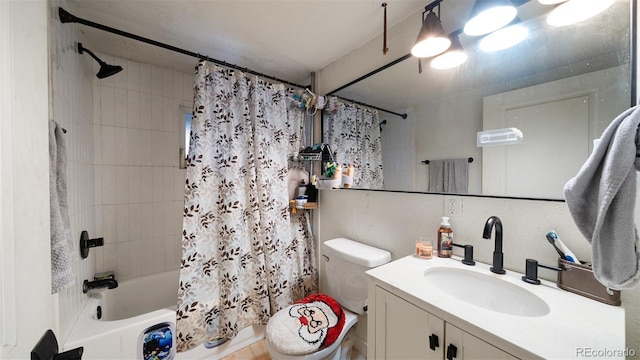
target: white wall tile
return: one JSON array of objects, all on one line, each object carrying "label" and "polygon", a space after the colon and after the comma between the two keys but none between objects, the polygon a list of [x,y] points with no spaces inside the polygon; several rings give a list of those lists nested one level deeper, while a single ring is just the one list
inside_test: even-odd
[{"label": "white wall tile", "polygon": [[139,67],[140,89],[140,93],[151,94],[152,82],[152,69],[150,64],[140,64]]},{"label": "white wall tile", "polygon": [[115,165],[115,128],[112,126],[101,126],[101,156],[103,165]]},{"label": "white wall tile", "polygon": [[143,244],[141,240],[137,241],[130,241],[130,255],[129,253],[130,260],[130,272],[131,278],[134,278],[143,275],[142,266],[142,244]]},{"label": "white wall tile", "polygon": [[128,153],[128,165],[139,166],[141,165],[141,143],[140,139],[142,130],[129,128],[127,133]]},{"label": "white wall tile", "polygon": [[152,180],[153,193],[152,197],[154,202],[162,202],[164,199],[164,173],[162,167],[153,167]]},{"label": "white wall tile", "polygon": [[163,131],[163,108],[162,97],[154,94],[151,98],[151,129],[157,131]]},{"label": "white wall tile", "polygon": [[175,193],[174,191],[175,196],[174,200],[178,201],[183,202],[184,198],[185,189],[186,173],[186,169],[182,169],[174,168],[175,174]]},{"label": "white wall tile", "polygon": [[117,228],[116,209],[116,205],[104,205],[102,208],[102,217],[104,244],[113,244],[117,242]]},{"label": "white wall tile", "polygon": [[101,122],[101,86],[98,84],[93,84],[93,96],[92,109],[93,109],[92,116],[92,122],[95,124],[100,124]]},{"label": "white wall tile", "polygon": [[97,205],[95,206],[94,206],[95,228],[95,236],[98,237],[104,237],[103,222],[103,206],[101,205]]},{"label": "white wall tile", "polygon": [[194,89],[195,75],[193,74],[185,74],[185,76],[183,80],[183,100],[188,101],[186,102],[190,103],[193,101],[194,95]]},{"label": "white wall tile", "polygon": [[163,69],[162,78],[163,82],[163,86],[162,93],[163,97],[172,97],[173,95],[173,71],[169,69]]},{"label": "white wall tile", "polygon": [[105,271],[104,264],[104,247],[100,247],[98,248],[97,248],[92,251],[93,255],[89,254],[94,257],[95,272],[100,272]]},{"label": "white wall tile", "polygon": [[114,136],[115,140],[115,165],[128,165],[129,162],[128,157],[128,129],[125,127],[116,127]]},{"label": "white wall tile", "polygon": [[127,89],[128,75],[128,61],[125,59],[116,57],[113,63],[106,62],[109,64],[114,64],[119,65],[123,67],[122,71],[112,76],[114,80],[114,87],[121,89]]},{"label": "white wall tile", "polygon": [[124,242],[129,241],[129,204],[123,204],[121,205],[116,205],[116,230],[117,242],[120,243]]},{"label": "white wall tile", "polygon": [[142,271],[144,275],[152,274],[155,271],[154,266],[155,261],[154,244],[153,240],[154,239],[151,238],[142,240]]},{"label": "white wall tile", "polygon": [[128,70],[127,79],[127,89],[132,90],[138,92],[140,91],[140,64],[136,62],[132,61],[127,61],[127,72]]},{"label": "white wall tile", "polygon": [[102,204],[116,204],[116,173],[115,166],[108,165],[110,166],[102,166]]},{"label": "white wall tile", "polygon": [[127,115],[128,103],[128,97],[126,89],[116,88],[115,91],[114,98],[115,110],[114,114],[115,122],[115,126],[120,127],[127,127],[128,121]]},{"label": "white wall tile", "polygon": [[128,190],[129,182],[129,166],[116,166],[116,204],[129,204],[129,188]]},{"label": "white wall tile", "polygon": [[143,203],[151,203],[153,200],[153,182],[152,180],[153,176],[153,172],[152,167],[147,166],[143,166],[140,170],[140,201]]},{"label": "white wall tile", "polygon": [[[141,203],[141,167],[135,166],[129,166],[129,177],[128,192],[129,190],[128,199],[130,204],[137,203]],[[136,240],[135,238],[131,240]]]},{"label": "white wall tile", "polygon": [[141,203],[140,206],[140,239],[149,239],[152,237],[153,229],[153,224],[152,220],[153,212],[153,207],[152,203]]},{"label": "white wall tile", "polygon": [[164,265],[165,261],[165,254],[164,237],[153,238],[154,243],[152,249],[154,258],[153,269],[154,273],[164,272],[165,267]]},{"label": "white wall tile", "polygon": [[103,125],[115,125],[115,99],[114,88],[111,86],[101,86],[100,95],[100,123]]},{"label": "white wall tile", "polygon": [[105,244],[103,247],[103,271],[109,271],[113,270],[116,276],[116,280],[119,276],[119,272],[117,270],[117,246],[114,244]]},{"label": "white wall tile", "polygon": [[163,69],[159,67],[155,66],[152,66],[152,89],[151,93],[155,95],[162,95],[163,89]]},{"label": "white wall tile", "polygon": [[101,125],[93,125],[93,164],[101,164],[102,162],[102,140]]},{"label": "white wall tile", "polygon": [[182,100],[183,96],[183,87],[184,77],[183,73],[174,70],[173,75],[173,93],[172,97],[175,99]]},{"label": "white wall tile", "polygon": [[141,130],[140,135],[139,141],[140,163],[143,166],[153,166],[152,149],[152,130]]},{"label": "white wall tile", "polygon": [[103,175],[102,166],[94,166],[94,204],[99,205],[103,203],[102,197],[103,193]]},{"label": "white wall tile", "polygon": [[127,242],[117,244],[117,266],[118,278],[123,280],[131,277],[130,247],[130,243]]},{"label": "white wall tile", "polygon": [[152,122],[151,113],[152,113],[151,106],[151,95],[147,93],[140,93],[140,102],[139,106],[140,120],[140,129],[150,130],[152,126]]},{"label": "white wall tile", "polygon": [[175,168],[171,167],[164,167],[163,169],[164,175],[163,173],[164,183],[163,185],[164,189],[163,191],[164,195],[164,201],[174,201],[175,181]]},{"label": "white wall tile", "polygon": [[166,97],[163,97],[163,127],[162,131],[169,132],[176,131],[174,130],[178,128],[174,125],[178,122],[177,110],[174,99]]},{"label": "white wall tile", "polygon": [[180,235],[179,236],[178,241],[181,241],[181,239],[183,228],[184,201],[177,201],[175,202],[174,203],[174,210],[175,228],[176,234]]},{"label": "white wall tile", "polygon": [[164,241],[164,256],[165,254],[164,265],[165,265],[164,270],[170,270],[178,268],[179,259],[178,261],[178,255],[176,252],[175,239],[175,235],[168,235],[170,236],[165,236]]},{"label": "white wall tile", "polygon": [[160,166],[164,165],[165,142],[164,133],[159,131],[152,131],[151,145],[151,149],[152,165],[155,166]]},{"label": "white wall tile", "polygon": [[168,235],[176,235],[175,224],[176,224],[175,219],[175,211],[174,202],[163,202],[161,208],[162,206],[163,218],[164,216],[163,224],[164,226],[163,235],[167,236]]},{"label": "white wall tile", "polygon": [[127,94],[127,127],[135,129],[141,129],[140,108],[140,92],[136,91],[129,90]]},{"label": "white wall tile", "polygon": [[141,212],[142,206],[138,203],[136,204],[129,204],[129,233],[128,237],[130,241],[137,241],[141,240]]},{"label": "white wall tile", "polygon": [[164,215],[162,205],[161,207],[159,203],[153,205],[152,212],[152,237],[156,238],[164,236]]}]

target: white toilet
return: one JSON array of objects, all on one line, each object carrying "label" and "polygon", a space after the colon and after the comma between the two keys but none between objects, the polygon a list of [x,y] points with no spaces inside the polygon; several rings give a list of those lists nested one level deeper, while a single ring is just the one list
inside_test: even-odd
[{"label": "white toilet", "polygon": [[[321,261],[323,284],[322,291],[336,300],[342,307],[346,316],[345,323],[341,333],[337,340],[328,347],[312,353],[300,355],[291,355],[282,353],[276,350],[267,337],[266,345],[272,359],[295,360],[315,360],[319,359],[342,360],[348,360],[351,355],[351,350],[356,338],[354,325],[358,322],[358,315],[365,313],[365,309],[367,297],[367,284],[365,271],[384,264],[391,260],[391,254],[387,251],[376,248],[350,240],[341,238],[326,241],[323,245],[322,257],[325,261]],[[280,311],[288,311],[284,309]]]}]

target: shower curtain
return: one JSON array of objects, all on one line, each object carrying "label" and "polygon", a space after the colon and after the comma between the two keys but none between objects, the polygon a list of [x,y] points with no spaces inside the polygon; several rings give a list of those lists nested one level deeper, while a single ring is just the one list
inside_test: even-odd
[{"label": "shower curtain", "polygon": [[338,152],[335,161],[339,164],[353,164],[355,168],[353,187],[359,188],[378,189],[383,189],[383,173],[381,140],[378,111],[361,105],[341,102],[336,99],[337,105],[334,111],[324,111],[324,131],[323,138],[330,146],[332,150]]},{"label": "shower curtain", "polygon": [[249,78],[241,72],[221,68],[204,61],[197,64],[191,139],[187,170],[183,227],[183,248],[176,317],[178,351],[186,351],[206,341],[221,338],[231,339],[244,327],[254,324],[266,324],[271,314],[316,290],[317,280],[310,236],[300,220],[291,221],[288,208],[287,173],[287,158],[294,124],[288,119],[288,99],[283,85],[269,84],[255,77]]}]

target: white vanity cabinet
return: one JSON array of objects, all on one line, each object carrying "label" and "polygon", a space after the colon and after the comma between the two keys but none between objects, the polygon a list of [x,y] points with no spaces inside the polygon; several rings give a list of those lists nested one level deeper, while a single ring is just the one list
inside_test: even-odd
[{"label": "white vanity cabinet", "polygon": [[385,290],[375,286],[375,301],[371,309],[375,318],[373,322],[374,326],[370,327],[368,343],[373,345],[368,349],[375,351],[375,355],[368,358],[379,359],[439,359],[459,360],[466,359],[518,359],[513,356],[482,340],[446,322],[440,318]]}]

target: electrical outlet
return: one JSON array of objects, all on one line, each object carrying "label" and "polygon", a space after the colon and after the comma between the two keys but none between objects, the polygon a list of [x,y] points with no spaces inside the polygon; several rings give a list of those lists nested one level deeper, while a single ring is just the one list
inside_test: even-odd
[{"label": "electrical outlet", "polygon": [[446,196],[444,202],[444,214],[453,220],[458,220],[462,219],[462,197],[456,196]]}]

